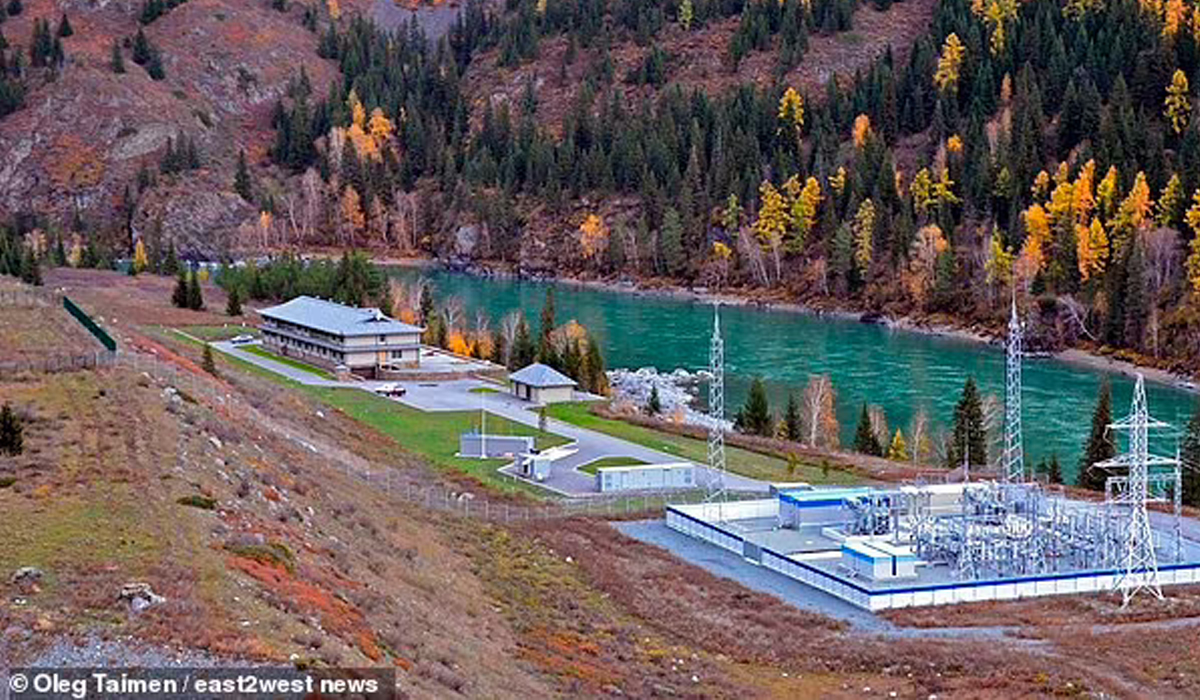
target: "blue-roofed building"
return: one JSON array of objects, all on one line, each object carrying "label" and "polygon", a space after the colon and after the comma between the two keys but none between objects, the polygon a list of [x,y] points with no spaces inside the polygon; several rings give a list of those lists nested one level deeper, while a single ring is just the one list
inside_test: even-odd
[{"label": "blue-roofed building", "polygon": [[260,327],[265,346],[281,355],[294,357],[308,363],[329,368],[345,367],[354,373],[370,377],[382,376],[388,369],[411,369],[419,366],[422,328],[391,319],[376,308],[360,308],[307,296],[300,296],[282,304],[258,311],[264,320]]},{"label": "blue-roofed building", "polygon": [[534,363],[511,374],[510,378],[513,394],[519,398],[536,403],[544,404],[571,401],[576,385],[575,381],[543,363]]}]

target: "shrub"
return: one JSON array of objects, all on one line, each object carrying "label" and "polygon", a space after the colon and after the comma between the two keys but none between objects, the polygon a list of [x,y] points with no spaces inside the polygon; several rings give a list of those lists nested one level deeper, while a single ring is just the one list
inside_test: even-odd
[{"label": "shrub", "polygon": [[182,497],[177,500],[178,504],[197,508],[205,510],[213,510],[216,505],[216,499],[199,495],[190,495]]}]

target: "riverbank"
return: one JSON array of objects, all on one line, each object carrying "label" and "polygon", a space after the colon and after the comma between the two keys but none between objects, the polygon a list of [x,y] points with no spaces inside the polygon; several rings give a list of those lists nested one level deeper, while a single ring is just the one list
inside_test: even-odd
[{"label": "riverbank", "polygon": [[[806,315],[812,317],[874,323],[893,329],[987,345],[1003,345],[1004,334],[994,329],[955,324],[951,317],[874,316],[860,309],[848,308],[832,299],[826,304],[814,305],[781,299],[782,292],[738,290],[717,292],[702,288],[688,288],[657,278],[648,281],[584,279],[566,276],[528,278],[515,273],[509,269],[486,264],[474,264],[469,267],[452,266],[433,259],[405,257],[401,258],[374,258],[377,265],[437,270],[502,280],[528,280],[607,292],[616,292],[637,297],[654,297],[701,304],[719,304]],[[1195,393],[1199,391],[1191,376],[1144,364],[1137,363],[1085,348],[1068,348],[1049,354],[1051,358],[1086,369],[1118,373],[1129,378],[1141,373],[1148,381]]]}]

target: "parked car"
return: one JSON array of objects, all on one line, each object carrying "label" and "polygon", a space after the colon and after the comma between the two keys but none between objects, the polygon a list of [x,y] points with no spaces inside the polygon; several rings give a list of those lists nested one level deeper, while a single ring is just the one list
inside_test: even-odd
[{"label": "parked car", "polygon": [[244,334],[233,337],[230,341],[232,345],[242,345],[251,343],[255,341],[254,336],[248,334]]},{"label": "parked car", "polygon": [[376,393],[383,396],[396,397],[401,397],[405,395],[406,389],[398,384],[392,383],[379,385],[375,389]]}]

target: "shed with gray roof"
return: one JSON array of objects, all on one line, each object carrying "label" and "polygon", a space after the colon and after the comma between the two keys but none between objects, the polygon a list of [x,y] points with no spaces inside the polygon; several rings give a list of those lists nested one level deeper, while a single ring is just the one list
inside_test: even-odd
[{"label": "shed with gray roof", "polygon": [[510,378],[513,394],[519,398],[533,402],[545,404],[572,401],[576,382],[558,371],[542,363],[534,363],[511,374]]}]

